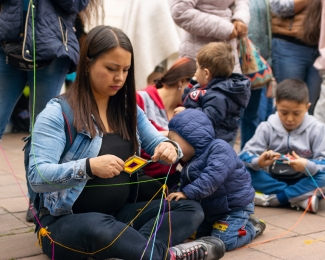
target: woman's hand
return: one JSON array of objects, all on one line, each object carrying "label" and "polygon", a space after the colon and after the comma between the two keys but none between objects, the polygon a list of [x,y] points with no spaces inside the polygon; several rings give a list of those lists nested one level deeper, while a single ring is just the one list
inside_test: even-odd
[{"label": "woman's hand", "polygon": [[175,199],[175,201],[178,201],[180,199],[187,199],[187,195],[186,197],[185,193],[181,192],[176,192],[169,194],[166,199],[170,202],[171,200]]},{"label": "woman's hand", "polygon": [[233,23],[234,25],[234,29],[235,29],[237,33],[237,37],[241,38],[247,36],[248,30],[248,26],[247,28],[246,24],[241,21],[237,20],[236,19]]},{"label": "woman's hand", "polygon": [[281,156],[280,153],[277,153],[271,150],[270,150],[262,153],[258,160],[258,165],[262,168],[264,168],[271,165],[271,164]]},{"label": "woman's hand", "polygon": [[303,158],[299,156],[293,151],[292,154],[295,159],[293,160],[288,161],[284,161],[285,164],[289,164],[295,171],[300,172],[304,172],[307,165],[307,159]]},{"label": "woman's hand", "polygon": [[168,164],[172,164],[176,162],[178,155],[174,145],[172,143],[168,142],[161,142],[155,149],[154,154],[151,158],[154,162],[159,161],[157,160],[163,161]]},{"label": "woman's hand", "polygon": [[89,159],[89,163],[91,168],[92,174],[97,176],[101,178],[112,178],[115,176],[119,175],[122,170],[123,172],[124,166],[124,161],[117,157],[113,155],[104,155]]}]

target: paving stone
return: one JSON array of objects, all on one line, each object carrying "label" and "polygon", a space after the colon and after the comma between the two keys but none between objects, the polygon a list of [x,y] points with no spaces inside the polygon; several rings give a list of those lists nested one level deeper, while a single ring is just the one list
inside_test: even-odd
[{"label": "paving stone", "polygon": [[19,219],[12,215],[7,213],[8,214],[4,214],[0,215],[0,236],[7,234],[14,233],[13,230],[15,230],[28,227],[28,225],[23,222]]},{"label": "paving stone", "polygon": [[6,211],[5,210],[5,209],[0,207],[0,215],[5,214],[9,213]]},{"label": "paving stone", "polygon": [[[14,184],[2,185],[0,187],[0,199],[5,198],[20,197],[28,194],[26,182],[19,181],[19,184],[15,182]],[[0,178],[1,180],[1,176]]]},{"label": "paving stone", "polygon": [[229,251],[231,252],[226,252],[225,256],[221,259],[224,260],[252,260],[256,259],[261,260],[278,260],[282,258],[275,257],[256,250],[254,249],[238,249],[240,250]]},{"label": "paving stone", "polygon": [[0,199],[0,206],[11,213],[18,212],[22,212],[27,210],[28,206],[28,202],[26,198],[24,197],[16,197],[12,198],[8,198]]},{"label": "paving stone", "polygon": [[279,216],[285,214],[294,212],[292,208],[280,207],[275,208],[271,207],[267,207],[255,206],[255,210],[254,215],[255,215],[259,218],[263,219],[266,217],[275,216]]},{"label": "paving stone", "polygon": [[30,233],[20,234],[9,236],[0,237],[0,260],[17,259],[19,259],[25,257],[36,256],[42,254],[41,248],[40,247],[35,245],[37,241],[37,237],[36,236],[33,232],[28,232]]},{"label": "paving stone", "polygon": [[[22,212],[16,213],[11,214],[13,215],[27,225],[32,228],[36,227],[35,226],[35,224],[30,222],[27,222],[26,219],[26,211]],[[26,209],[27,211],[27,206]]]},{"label": "paving stone", "polygon": [[261,244],[254,249],[281,259],[290,260],[325,260],[325,247],[324,243],[319,243],[305,244],[304,241],[310,239],[309,237],[305,236],[300,236],[296,237],[293,237],[280,239],[269,243]]},{"label": "paving stone", "polygon": [[25,257],[23,258],[18,259],[20,260],[47,260],[51,259],[44,254],[42,254],[40,255],[34,256],[25,258]]},{"label": "paving stone", "polygon": [[[292,231],[296,233],[304,235],[307,234],[311,234],[309,233],[324,231],[325,229],[325,225],[320,223],[325,223],[325,218],[322,216],[317,215],[307,212],[302,218],[303,211],[297,211],[292,213],[284,214],[277,216],[265,217],[264,219],[266,222],[278,227],[280,227],[287,230],[293,228],[293,226],[297,223],[298,223],[294,228]],[[302,217],[301,221],[299,219]]]}]

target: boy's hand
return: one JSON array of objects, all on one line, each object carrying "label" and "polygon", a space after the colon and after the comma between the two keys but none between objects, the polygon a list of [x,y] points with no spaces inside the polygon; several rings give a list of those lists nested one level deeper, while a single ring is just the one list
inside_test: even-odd
[{"label": "boy's hand", "polygon": [[236,20],[233,23],[236,31],[237,33],[237,37],[241,38],[247,35],[248,31],[248,28],[242,21]]},{"label": "boy's hand", "polygon": [[187,195],[186,197],[185,193],[181,192],[175,192],[173,193],[172,193],[167,196],[167,200],[170,202],[171,200],[175,199],[175,201],[178,201],[180,199],[187,199]]},{"label": "boy's hand", "polygon": [[275,152],[271,150],[270,150],[262,153],[258,160],[258,165],[262,168],[264,168],[271,165],[271,164],[281,156],[280,154]]},{"label": "boy's hand", "polygon": [[174,111],[174,116],[179,113],[185,110],[186,108],[182,106],[175,108]]},{"label": "boy's hand", "polygon": [[173,164],[176,162],[178,155],[176,151],[175,147],[172,143],[168,142],[162,142],[155,148],[154,153],[154,154],[151,158],[153,162],[159,161],[157,160],[163,161],[168,164]]},{"label": "boy's hand", "polygon": [[299,156],[293,151],[292,154],[295,158],[295,160],[288,161],[284,161],[284,163],[289,164],[295,171],[300,172],[304,172],[307,165],[307,159],[303,158]]}]

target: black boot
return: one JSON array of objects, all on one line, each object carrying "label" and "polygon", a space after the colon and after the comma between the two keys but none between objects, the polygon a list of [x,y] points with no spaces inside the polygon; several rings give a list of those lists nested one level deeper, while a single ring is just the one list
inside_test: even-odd
[{"label": "black boot", "polygon": [[[29,206],[26,213],[26,221],[28,222],[32,222],[33,224],[34,220],[34,216],[33,212],[34,210],[35,214],[36,212],[33,206],[33,202],[32,204],[30,200],[29,202]],[[30,208],[31,206],[32,208],[32,209]],[[33,211],[32,210],[33,208]]]},{"label": "black boot", "polygon": [[225,253],[225,247],[223,242],[219,239],[211,236],[206,236],[208,237],[203,237],[199,239],[192,242],[179,244],[170,248],[170,251],[172,255],[171,259],[180,260],[217,260],[223,257]]}]

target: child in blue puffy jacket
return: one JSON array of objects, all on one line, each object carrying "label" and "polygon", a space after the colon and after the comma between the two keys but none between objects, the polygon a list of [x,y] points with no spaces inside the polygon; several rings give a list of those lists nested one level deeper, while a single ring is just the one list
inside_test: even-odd
[{"label": "child in blue puffy jacket", "polygon": [[254,212],[254,206],[253,202],[255,192],[251,184],[251,178],[243,163],[229,144],[220,139],[215,139],[214,129],[210,120],[203,112],[193,109],[186,109],[173,117],[169,123],[169,138],[179,144],[182,149],[184,155],[181,160],[186,163],[182,169],[181,176],[180,191],[169,194],[167,200],[192,199],[200,202],[205,214],[205,219],[197,231],[196,238],[211,235],[221,239],[224,243],[227,251],[240,247],[249,243],[256,236],[262,234],[265,228],[265,223],[248,217]]}]

